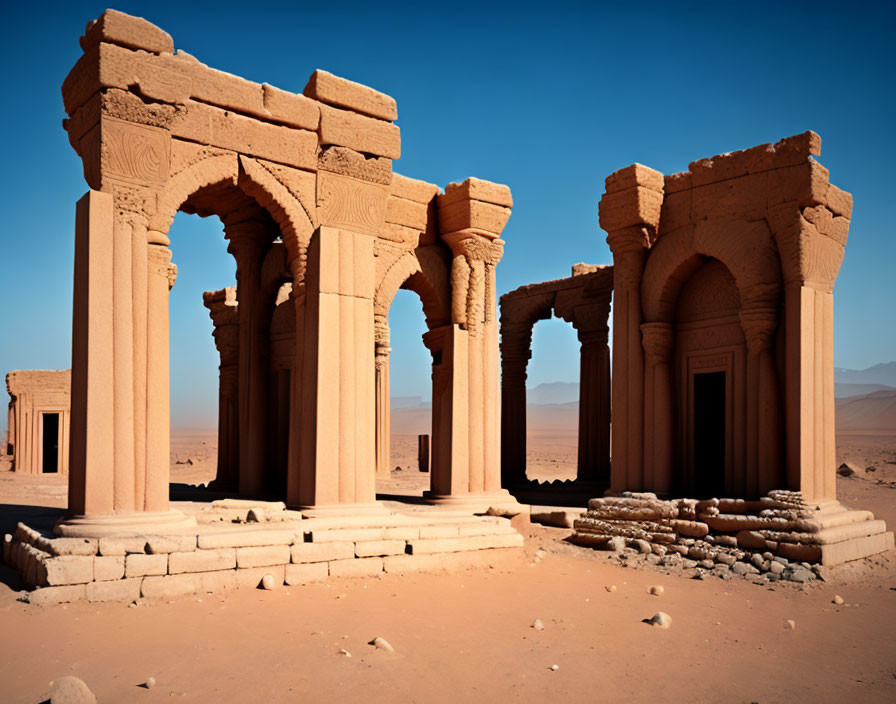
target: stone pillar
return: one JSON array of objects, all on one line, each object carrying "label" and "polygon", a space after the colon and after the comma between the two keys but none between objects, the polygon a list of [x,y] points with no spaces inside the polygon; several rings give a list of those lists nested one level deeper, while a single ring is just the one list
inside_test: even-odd
[{"label": "stone pillar", "polygon": [[429,472],[430,466],[430,436],[427,434],[418,435],[418,470],[421,472]]},{"label": "stone pillar", "polygon": [[298,482],[290,483],[290,501],[314,515],[378,510],[375,500],[375,432],[374,331],[373,317],[374,271],[373,236],[322,225],[312,238],[308,251],[304,303],[297,302],[297,338],[302,337],[301,416],[295,419],[294,432],[301,432]]},{"label": "stone pillar", "polygon": [[390,452],[391,414],[389,373],[390,375],[389,358],[391,350],[389,346],[389,329],[387,319],[383,316],[376,316],[374,322],[375,358],[376,434],[376,471],[377,475],[389,477],[391,468],[390,463]]},{"label": "stone pillar", "polygon": [[662,174],[636,163],[611,175],[606,180],[606,191],[600,202],[600,225],[608,234],[607,241],[613,253],[614,263],[612,406],[613,410],[611,491],[644,489],[643,462],[643,443],[644,373],[640,326],[642,322],[640,288],[646,253],[656,237],[663,197],[664,180]]},{"label": "stone pillar", "polygon": [[532,325],[506,323],[502,322],[500,347],[501,353],[502,384],[501,449],[501,475],[503,487],[507,488],[526,482],[527,420],[527,393],[526,389],[527,367],[531,354]]},{"label": "stone pillar", "polygon": [[233,223],[225,223],[225,236],[229,241],[228,250],[236,259],[237,296],[239,317],[239,423],[240,428],[238,487],[241,494],[257,494],[263,491],[266,459],[267,403],[269,363],[269,329],[270,315],[261,287],[261,269],[264,258],[273,238],[269,223],[253,220],[244,220]]},{"label": "stone pillar", "polygon": [[[603,483],[609,486],[610,478],[610,372],[608,338],[608,327],[605,321],[602,329],[578,330],[578,337],[581,344],[580,355],[580,386],[578,464],[577,481]],[[609,312],[609,301],[607,301],[605,317]]]},{"label": "stone pillar", "polygon": [[[450,277],[452,325],[447,329],[438,329],[424,335],[424,340],[434,353],[434,394],[440,393],[438,425],[435,397],[433,413],[433,433],[446,436],[436,438],[431,492],[426,493],[433,502],[457,505],[468,510],[486,509],[490,506],[515,504],[515,500],[501,487],[499,424],[499,367],[495,269],[503,253],[503,241],[498,237],[509,217],[512,202],[508,187],[468,178],[463,184],[450,184],[438,201],[441,238],[451,249],[453,257]],[[444,439],[450,437],[450,451],[444,447]]]},{"label": "stone pillar", "polygon": [[671,323],[655,322],[641,324],[643,348],[645,353],[644,420],[644,488],[648,491],[665,494],[672,490],[673,482],[675,442],[674,437],[673,391],[670,364],[674,340],[674,327]]},{"label": "stone pillar", "polygon": [[774,308],[743,309],[740,313],[741,325],[745,335],[748,353],[746,379],[747,431],[746,435],[747,457],[747,494],[753,496],[763,495],[782,484],[782,421],[777,376],[773,354],[773,342],[778,322],[778,311]]},{"label": "stone pillar", "polygon": [[220,357],[219,374],[219,407],[217,469],[214,485],[216,489],[233,490],[238,489],[239,443],[239,316],[235,287],[231,286],[219,291],[205,293],[203,299],[214,325],[213,337]]},{"label": "stone pillar", "polygon": [[[91,190],[78,204],[76,217],[70,456],[69,461],[69,516],[55,527],[58,534],[72,536],[99,536],[124,531],[161,532],[189,526],[196,522],[168,508],[169,452],[168,297],[170,286],[170,251],[165,247],[147,244],[146,226],[115,210],[111,194]],[[147,272],[134,272],[135,262],[146,262]],[[136,431],[141,431],[141,443],[134,442]],[[137,462],[136,452],[146,452]]]}]

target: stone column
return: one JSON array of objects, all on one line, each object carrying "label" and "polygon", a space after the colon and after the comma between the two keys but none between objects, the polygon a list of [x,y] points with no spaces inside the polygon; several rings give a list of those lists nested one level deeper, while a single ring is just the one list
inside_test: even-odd
[{"label": "stone column", "polygon": [[239,316],[239,426],[241,437],[239,444],[239,493],[248,495],[261,493],[264,485],[266,453],[267,403],[269,359],[269,329],[270,313],[267,309],[261,287],[261,269],[264,258],[273,238],[269,223],[253,220],[225,223],[225,236],[229,241],[228,250],[236,259],[237,296]]},{"label": "stone column", "polygon": [[745,335],[748,354],[746,379],[747,429],[746,437],[747,455],[747,491],[750,496],[762,495],[773,489],[782,485],[782,421],[778,383],[773,352],[773,342],[778,323],[778,311],[774,308],[743,309],[740,313],[741,325]]},{"label": "stone column", "polygon": [[667,494],[672,490],[674,466],[674,420],[672,378],[670,364],[674,340],[674,327],[671,323],[654,322],[641,324],[643,349],[645,354],[644,429],[644,488],[648,491]]},{"label": "stone column", "polygon": [[301,329],[302,351],[301,414],[295,421],[294,432],[301,432],[298,482],[290,482],[290,501],[310,514],[353,513],[382,510],[375,500],[375,381],[373,304],[374,286],[373,236],[322,225],[312,238],[307,257],[304,304],[297,303],[297,339]]},{"label": "stone column", "polygon": [[[78,204],[76,221],[70,453],[69,462],[69,516],[55,527],[58,534],[73,536],[98,536],[123,531],[162,532],[195,524],[193,520],[169,509],[168,334],[169,249],[147,244],[146,226],[122,210],[116,211],[111,193],[91,191]],[[146,262],[148,272],[134,271],[135,262]],[[137,430],[147,440],[138,444],[134,441]],[[139,462],[135,452],[146,449]]]},{"label": "stone column", "polygon": [[[578,337],[581,345],[580,354],[580,387],[578,464],[577,481],[604,483],[609,487],[610,477],[610,374],[608,336],[608,327],[605,322],[602,329],[578,330]],[[610,313],[608,300],[606,314]]]},{"label": "stone column", "polygon": [[507,488],[526,482],[527,420],[527,393],[526,389],[527,365],[531,355],[532,325],[502,323],[500,344],[502,372],[501,461],[502,487]]},{"label": "stone column", "polygon": [[235,287],[231,286],[219,291],[205,293],[203,299],[214,325],[213,337],[220,357],[219,374],[219,407],[217,469],[214,485],[216,489],[233,490],[238,489],[239,443],[239,316]]},{"label": "stone column", "polygon": [[[433,502],[457,505],[469,510],[486,509],[490,506],[517,503],[501,487],[499,424],[500,409],[498,337],[495,269],[503,253],[503,241],[498,237],[509,217],[512,202],[508,187],[468,178],[463,184],[450,184],[438,201],[441,238],[451,249],[453,257],[450,279],[452,323],[450,331],[441,332],[440,364],[434,364],[434,394],[438,384],[447,389],[441,394],[445,407],[441,409],[439,432],[450,428],[451,450],[444,455],[442,446],[434,452],[433,490],[427,494]],[[451,369],[437,369],[447,364]],[[436,430],[434,401],[434,435]]]},{"label": "stone column", "polygon": [[614,265],[612,407],[613,405],[611,491],[644,489],[643,462],[643,440],[644,374],[640,327],[642,322],[640,288],[646,253],[656,237],[663,197],[664,180],[662,174],[646,167],[636,164],[610,175],[606,180],[606,191],[600,202],[600,225],[608,234],[607,241],[613,253]]},{"label": "stone column", "polygon": [[382,316],[375,316],[374,325],[375,353],[375,385],[376,407],[376,474],[388,477],[391,469],[390,461],[391,405],[390,407],[389,358],[391,350],[389,346],[389,329],[387,319]]}]

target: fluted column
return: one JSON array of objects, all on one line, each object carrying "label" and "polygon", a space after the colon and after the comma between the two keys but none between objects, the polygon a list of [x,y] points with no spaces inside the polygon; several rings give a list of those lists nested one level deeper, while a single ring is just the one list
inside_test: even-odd
[{"label": "fluted column", "polygon": [[782,484],[782,420],[779,388],[773,353],[773,342],[778,323],[778,311],[774,308],[743,309],[740,313],[741,325],[745,335],[748,352],[746,379],[747,417],[747,492],[751,495],[762,495]]},{"label": "fluted column", "polygon": [[236,223],[225,223],[225,235],[229,241],[228,250],[236,259],[237,294],[239,317],[239,427],[240,431],[238,485],[240,494],[256,494],[262,490],[264,481],[268,378],[268,327],[269,317],[266,313],[261,288],[261,264],[273,238],[267,223],[253,220],[244,220]]},{"label": "fluted column", "polygon": [[501,469],[502,485],[506,488],[526,481],[527,422],[526,409],[527,398],[526,385],[528,361],[531,357],[531,348],[532,326],[523,324],[514,326],[502,322],[501,340],[500,344],[502,377],[501,394],[502,403],[501,426]]},{"label": "fluted column", "polygon": [[607,241],[613,254],[614,273],[613,328],[613,366],[612,401],[613,409],[611,490],[643,490],[643,442],[644,374],[640,327],[642,322],[640,288],[646,254],[655,239],[663,200],[664,176],[660,173],[637,163],[606,177],[606,191],[600,200],[599,215],[600,225],[608,234]]},{"label": "fluted column", "polygon": [[673,481],[674,425],[673,396],[670,362],[674,339],[673,327],[670,323],[654,322],[641,325],[642,341],[645,354],[644,421],[644,488],[648,491],[666,494],[671,490]]},{"label": "fluted column", "polygon": [[389,329],[387,319],[383,316],[376,315],[374,319],[375,361],[376,387],[375,391],[376,403],[376,471],[378,475],[389,476],[390,472],[390,446],[391,420],[389,362],[391,349],[389,345]]}]

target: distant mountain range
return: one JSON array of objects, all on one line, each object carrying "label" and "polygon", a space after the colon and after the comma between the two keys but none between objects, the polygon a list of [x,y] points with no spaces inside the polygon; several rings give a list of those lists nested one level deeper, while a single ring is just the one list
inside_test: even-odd
[{"label": "distant mountain range", "polygon": [[863,370],[854,370],[835,367],[835,383],[840,384],[853,384],[876,385],[896,388],[896,361],[878,364]]}]

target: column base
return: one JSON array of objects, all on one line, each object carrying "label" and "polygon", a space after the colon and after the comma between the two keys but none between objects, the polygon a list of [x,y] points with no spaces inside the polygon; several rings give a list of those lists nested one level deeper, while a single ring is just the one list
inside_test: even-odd
[{"label": "column base", "polygon": [[300,506],[295,507],[305,518],[319,518],[359,516],[365,516],[390,513],[381,502],[374,502],[372,503],[365,503],[322,505]]},{"label": "column base", "polygon": [[507,510],[509,512],[521,512],[524,508],[507,490],[503,489],[496,492],[485,494],[466,494],[444,495],[437,494],[431,491],[425,491],[423,496],[430,504],[453,511],[467,513],[484,513],[491,508]]},{"label": "column base", "polygon": [[115,515],[74,516],[62,518],[54,525],[54,534],[64,537],[97,537],[160,534],[178,532],[197,526],[195,518],[174,510],[164,512],[119,514]]}]

